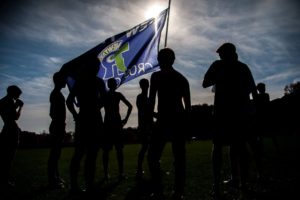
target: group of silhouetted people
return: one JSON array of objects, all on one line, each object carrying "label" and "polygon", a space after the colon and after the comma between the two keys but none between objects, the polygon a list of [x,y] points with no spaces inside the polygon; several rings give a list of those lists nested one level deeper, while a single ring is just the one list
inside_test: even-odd
[{"label": "group of silhouetted people", "polygon": [[[87,192],[95,190],[95,173],[97,156],[99,149],[103,149],[103,166],[105,179],[109,180],[109,153],[115,146],[120,181],[126,178],[124,173],[123,136],[123,127],[127,122],[132,110],[132,106],[122,93],[116,91],[118,84],[114,77],[107,81],[108,91],[104,81],[97,76],[100,64],[97,57],[88,61],[72,87],[66,101],[61,91],[66,85],[66,75],[60,71],[53,75],[54,88],[50,95],[50,111],[51,123],[49,129],[52,144],[48,160],[48,180],[50,188],[64,188],[65,181],[60,177],[58,166],[64,137],[66,133],[66,104],[75,121],[74,152],[70,164],[70,193],[75,194],[80,194],[84,191],[78,186],[78,177],[82,160],[85,156],[84,165],[84,172],[85,188]],[[267,105],[270,100],[263,83],[256,84],[248,66],[239,61],[235,46],[231,43],[225,43],[216,50],[221,60],[214,61],[205,73],[202,86],[206,88],[212,86],[215,95],[214,102],[213,118],[214,126],[212,130],[213,137],[212,164],[213,180],[212,195],[215,199],[221,197],[221,179],[223,147],[228,145],[230,153],[231,179],[224,182],[243,190],[247,187],[248,169],[247,145],[251,146],[257,166],[258,176],[263,177],[263,168],[261,160],[262,146],[261,130],[254,127],[262,127]],[[138,181],[142,179],[144,171],[143,166],[144,158],[147,157],[151,181],[151,199],[164,199],[163,173],[160,166],[162,153],[167,142],[171,142],[174,163],[174,181],[172,199],[184,199],[186,176],[186,132],[191,112],[191,102],[189,80],[172,67],[176,57],[174,51],[168,47],[159,51],[157,59],[161,70],[151,74],[150,82],[144,78],[139,81],[141,92],[136,99],[136,104],[138,111],[138,131],[141,148],[138,153],[136,177]],[[0,152],[1,160],[0,171],[1,185],[9,184],[9,172],[18,143],[19,129],[16,122],[20,115],[23,103],[19,98],[21,91],[17,86],[9,86],[5,97],[0,100],[0,115],[5,123],[0,136]],[[120,113],[120,101],[128,107],[126,115],[123,120]],[[104,107],[104,118],[101,112]]]}]

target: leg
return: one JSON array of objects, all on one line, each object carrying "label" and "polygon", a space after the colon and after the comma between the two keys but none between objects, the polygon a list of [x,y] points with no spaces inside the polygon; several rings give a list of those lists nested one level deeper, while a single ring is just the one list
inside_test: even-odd
[{"label": "leg", "polygon": [[175,138],[172,142],[172,149],[174,157],[175,178],[175,182],[174,186],[175,196],[181,197],[184,193],[185,182],[186,176],[186,157],[185,142],[185,138],[181,137],[177,138]]},{"label": "leg", "polygon": [[57,149],[58,151],[57,147],[55,147],[53,146],[50,150],[48,161],[48,180],[49,186],[54,186],[56,183],[56,172],[58,163],[57,156]]},{"label": "leg", "polygon": [[20,128],[16,127],[7,128],[5,124],[4,126],[1,133],[0,134],[0,158],[1,162],[0,167],[0,186],[4,186],[3,188],[1,187],[0,189],[4,189],[4,191],[7,187],[11,187],[14,186],[14,183],[10,182],[10,178],[11,168],[14,160],[18,145],[19,129]]},{"label": "leg", "polygon": [[151,140],[149,145],[148,156],[148,161],[149,169],[153,185],[154,189],[154,192],[162,193],[163,191],[162,178],[162,174],[160,166],[160,160],[166,141],[165,139],[155,135]]},{"label": "leg", "polygon": [[222,144],[218,142],[214,142],[212,152],[212,159],[213,177],[213,188],[212,195],[216,196],[216,197],[220,196],[220,186],[221,178],[222,160]]},{"label": "leg", "polygon": [[111,151],[107,148],[104,148],[103,151],[103,155],[102,157],[103,161],[104,177],[105,181],[108,181],[109,177],[108,167],[109,159],[109,151]]},{"label": "leg", "polygon": [[79,190],[78,182],[77,181],[78,175],[80,168],[80,163],[84,155],[85,150],[83,146],[79,145],[76,145],[75,148],[73,156],[71,160],[70,167],[70,178],[71,190],[75,190],[73,191]]},{"label": "leg", "polygon": [[13,161],[15,156],[16,150],[17,147],[9,146],[7,147],[6,145],[8,144],[6,144],[1,147],[0,158],[1,162],[0,169],[0,180],[1,188],[3,185],[5,190],[5,187],[10,185],[10,180],[9,182],[10,177],[10,173]]},{"label": "leg", "polygon": [[124,177],[124,165],[123,161],[124,163],[123,147],[120,146],[116,146],[116,155],[118,164],[119,174],[119,180],[123,179]]},{"label": "leg", "polygon": [[147,151],[148,147],[148,143],[143,142],[141,145],[141,148],[138,155],[137,173],[137,175],[141,175],[143,172],[143,163],[144,157]]},{"label": "leg", "polygon": [[230,165],[231,169],[231,177],[230,181],[232,186],[238,187],[239,185],[239,172],[240,168],[239,163],[239,156],[240,150],[237,144],[231,144],[229,148]]},{"label": "leg", "polygon": [[53,186],[55,187],[60,185],[61,183],[59,175],[58,162],[61,155],[61,150],[63,138],[62,136],[51,135],[52,139],[52,146],[50,150],[48,162],[48,180],[49,186]]},{"label": "leg", "polygon": [[86,187],[87,191],[91,191],[93,189],[94,185],[96,162],[97,155],[98,151],[98,147],[95,145],[90,145],[90,147],[88,147],[86,156],[85,165],[85,179]]}]

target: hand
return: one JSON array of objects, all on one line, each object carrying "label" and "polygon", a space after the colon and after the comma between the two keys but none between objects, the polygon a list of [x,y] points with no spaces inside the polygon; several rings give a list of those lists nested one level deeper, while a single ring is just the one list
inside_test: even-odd
[{"label": "hand", "polygon": [[78,121],[79,116],[78,113],[74,113],[73,115],[73,119],[75,122]]},{"label": "hand", "polygon": [[123,127],[127,122],[127,119],[123,119],[121,122]]},{"label": "hand", "polygon": [[158,113],[157,112],[153,112],[153,118],[157,119],[158,117]]},{"label": "hand", "polygon": [[18,99],[17,98],[15,103],[17,107],[22,107],[24,104],[22,100]]}]

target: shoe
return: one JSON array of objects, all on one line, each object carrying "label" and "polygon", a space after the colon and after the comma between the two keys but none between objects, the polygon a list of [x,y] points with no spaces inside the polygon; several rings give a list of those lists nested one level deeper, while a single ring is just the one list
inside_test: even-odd
[{"label": "shoe", "polygon": [[124,174],[120,174],[118,177],[118,181],[127,180],[129,178]]},{"label": "shoe", "polygon": [[54,183],[49,183],[47,187],[50,189],[64,189],[65,187],[66,186],[62,183],[58,182]]},{"label": "shoe", "polygon": [[104,176],[103,181],[105,183],[109,183],[109,182],[111,178],[112,177],[108,174]]},{"label": "shoe", "polygon": [[136,173],[136,177],[142,177],[145,172],[142,170],[137,170]]},{"label": "shoe", "polygon": [[172,193],[172,198],[170,199],[175,200],[183,200],[184,198],[184,196],[182,192],[178,192],[174,191]]},{"label": "shoe", "polygon": [[10,181],[7,183],[7,187],[11,189],[14,188],[15,188],[15,182],[14,181]]},{"label": "shoe", "polygon": [[2,191],[6,192],[15,188],[15,183],[11,181],[7,181],[9,182],[1,182],[0,185],[0,191]]},{"label": "shoe", "polygon": [[79,196],[77,195],[81,196],[85,194],[86,192],[86,191],[82,189],[75,187],[77,188],[71,188],[69,192],[70,195],[73,196]]},{"label": "shoe", "polygon": [[137,170],[136,173],[136,180],[138,181],[142,181],[143,179],[143,177],[144,171],[140,170]]},{"label": "shoe", "polygon": [[223,181],[224,184],[230,186],[230,187],[239,188],[240,186],[238,181],[232,179],[228,179],[228,180]]},{"label": "shoe", "polygon": [[141,175],[145,173],[145,171],[140,169],[141,170],[136,170],[136,174],[139,175]]},{"label": "shoe", "polygon": [[65,180],[60,177],[58,177],[57,180],[58,183],[65,184]]},{"label": "shoe", "polygon": [[165,200],[166,199],[164,194],[161,192],[154,192],[150,194],[150,199],[153,200]]},{"label": "shoe", "polygon": [[221,195],[219,187],[218,189],[215,185],[213,185],[211,190],[210,195],[213,199],[217,200],[221,199]]}]

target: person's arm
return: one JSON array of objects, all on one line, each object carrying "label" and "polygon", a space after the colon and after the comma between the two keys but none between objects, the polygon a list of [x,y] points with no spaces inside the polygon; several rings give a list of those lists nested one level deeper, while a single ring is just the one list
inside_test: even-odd
[{"label": "person's arm", "polygon": [[18,120],[21,114],[22,108],[24,104],[22,100],[18,99],[16,99],[16,103],[15,103],[17,111],[16,109],[16,118],[14,119]]},{"label": "person's arm", "polygon": [[190,112],[191,108],[191,104],[190,91],[189,84],[187,80],[186,84],[186,88],[185,95],[184,94],[183,98],[185,109],[185,111]]},{"label": "person's arm", "polygon": [[73,119],[76,121],[78,114],[76,110],[74,104],[75,100],[75,96],[74,87],[70,92],[67,98],[66,103],[68,109],[73,116]]},{"label": "person's arm", "polygon": [[270,97],[268,93],[266,93],[267,99],[268,104],[270,101]]},{"label": "person's arm", "polygon": [[104,107],[106,95],[107,93],[105,84],[103,80],[97,77],[98,79],[98,84],[100,96],[99,100],[98,104],[99,102],[99,109],[103,108]]},{"label": "person's arm", "polygon": [[248,81],[248,85],[250,86],[248,86],[253,100],[255,101],[253,102],[256,102],[258,94],[256,84],[252,74],[248,66],[247,65],[246,71],[247,69],[248,78],[247,76]]},{"label": "person's arm", "polygon": [[127,122],[128,120],[132,110],[132,106],[130,102],[121,94],[121,99],[123,103],[127,106],[127,111],[126,116],[122,121],[123,127]]},{"label": "person's arm", "polygon": [[216,62],[214,62],[209,68],[205,74],[204,77],[202,85],[203,88],[206,88],[212,86],[216,84],[215,77],[214,79],[215,74]]},{"label": "person's arm", "polygon": [[150,81],[150,85],[149,100],[150,112],[152,113],[153,117],[157,118],[157,113],[155,113],[155,104],[157,89],[158,91],[156,80],[155,82],[155,77],[156,73],[152,74]]}]

